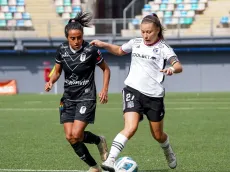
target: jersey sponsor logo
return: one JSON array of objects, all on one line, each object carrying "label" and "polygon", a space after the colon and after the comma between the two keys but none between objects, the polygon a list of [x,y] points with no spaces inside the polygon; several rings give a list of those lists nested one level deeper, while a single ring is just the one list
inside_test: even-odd
[{"label": "jersey sponsor logo", "polygon": [[83,52],[80,56],[80,61],[83,62],[86,60],[86,54],[84,53]]},{"label": "jersey sponsor logo", "polygon": [[132,53],[132,57],[137,57],[147,59],[155,59],[157,58],[149,55],[147,55],[136,53]]},{"label": "jersey sponsor logo", "polygon": [[136,44],[139,43],[143,42],[142,41],[141,37],[139,40],[138,38],[134,40],[135,45]]},{"label": "jersey sponsor logo", "polygon": [[73,72],[69,78],[65,80],[65,83],[69,85],[87,85],[89,82],[89,80],[78,81],[78,79],[79,77],[75,74]]},{"label": "jersey sponsor logo", "polygon": [[81,106],[81,107],[79,111],[81,114],[85,114],[87,108],[85,107],[87,106]]},{"label": "jersey sponsor logo", "polygon": [[84,80],[80,81],[76,80],[70,80],[66,79],[65,82],[66,84],[70,85],[74,85],[83,86],[88,84],[89,82],[89,80]]}]

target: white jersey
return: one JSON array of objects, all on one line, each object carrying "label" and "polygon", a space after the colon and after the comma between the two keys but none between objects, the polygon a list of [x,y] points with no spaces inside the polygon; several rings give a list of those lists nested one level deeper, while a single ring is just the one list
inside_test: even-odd
[{"label": "white jersey", "polygon": [[154,44],[149,46],[145,44],[143,38],[136,38],[131,40],[127,43],[123,44],[121,48],[126,54],[132,52],[131,57],[131,61],[130,70],[128,75],[125,81],[125,85],[129,86],[137,90],[143,94],[152,97],[164,97],[164,88],[162,84],[164,79],[164,74],[160,70],[164,69],[167,61],[172,57],[176,57],[176,55],[170,46],[162,39],[158,41],[158,42]]}]

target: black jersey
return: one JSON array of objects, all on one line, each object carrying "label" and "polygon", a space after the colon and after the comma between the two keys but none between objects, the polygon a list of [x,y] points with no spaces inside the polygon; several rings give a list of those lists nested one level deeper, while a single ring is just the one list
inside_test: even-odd
[{"label": "black jersey", "polygon": [[73,50],[70,46],[68,42],[65,42],[60,45],[57,51],[56,57],[55,59],[56,63],[61,64],[63,70],[65,75],[64,88],[64,98],[73,101],[75,101],[96,100],[96,89],[94,77],[95,70],[95,66],[103,62],[103,58],[100,52],[95,46],[89,45],[89,43],[84,41],[80,50],[76,51]]}]

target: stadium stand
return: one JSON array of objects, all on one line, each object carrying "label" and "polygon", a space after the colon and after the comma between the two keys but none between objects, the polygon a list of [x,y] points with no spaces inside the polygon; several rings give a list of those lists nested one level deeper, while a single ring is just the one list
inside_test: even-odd
[{"label": "stadium stand", "polygon": [[[85,11],[86,9],[87,8],[87,12],[89,10],[87,7],[88,5],[88,0],[54,0],[55,5],[56,9],[56,13],[62,18],[65,24],[67,24],[67,23],[70,18],[74,18],[78,12]],[[95,27],[94,25],[90,28],[84,28],[84,34],[87,35],[95,35]]]},{"label": "stadium stand", "polygon": [[27,12],[25,2],[24,0],[0,0],[0,30],[7,30],[11,29],[18,30],[33,30],[33,25],[31,19],[30,13]]},{"label": "stadium stand", "polygon": [[[203,35],[210,34],[212,26],[216,27],[219,22],[220,17],[228,11],[230,7],[230,0],[215,0],[217,1],[209,0],[157,0],[153,1],[149,1],[149,3],[144,5],[141,15],[137,15],[128,25],[128,29],[122,31],[122,35],[129,37],[137,35],[140,35],[139,30],[138,31],[140,24],[141,20],[144,16],[152,13],[156,13],[161,20],[168,34],[171,35],[178,32],[179,28],[182,35],[189,35],[193,34],[198,35]],[[215,29],[217,34],[228,34],[229,36],[229,31],[225,30],[220,31]],[[224,22],[226,23],[227,18],[224,18]],[[215,10],[220,9],[222,10]]]}]

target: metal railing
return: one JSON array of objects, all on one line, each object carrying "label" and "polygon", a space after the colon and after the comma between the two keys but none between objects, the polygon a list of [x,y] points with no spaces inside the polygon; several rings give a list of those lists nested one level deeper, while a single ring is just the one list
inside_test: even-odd
[{"label": "metal railing", "polygon": [[[165,29],[165,37],[176,37],[178,38],[188,36],[212,36],[210,37],[219,36],[230,36],[230,27],[221,27],[219,18],[206,18],[198,23],[197,22],[195,17],[192,26],[184,25],[179,23],[174,25],[164,25]],[[118,36],[129,37],[133,37],[140,36],[139,25],[132,25],[132,19],[126,19],[125,25],[128,25],[128,28],[124,29],[123,28],[124,23],[123,18],[118,19],[94,19],[92,22],[94,27],[86,31],[84,35],[95,36],[109,36],[114,38]],[[35,30],[27,30],[25,33],[25,30],[18,30],[14,27],[5,28],[9,30],[4,30],[0,31],[0,37],[2,38],[7,37],[5,38],[13,37],[11,38],[20,37],[64,37],[64,29],[65,25],[64,21],[50,21],[46,23],[42,20],[36,23]],[[165,19],[161,19],[163,24]]]}]

